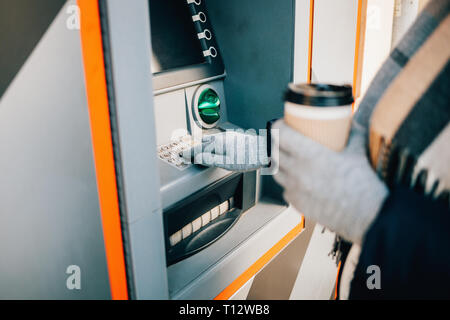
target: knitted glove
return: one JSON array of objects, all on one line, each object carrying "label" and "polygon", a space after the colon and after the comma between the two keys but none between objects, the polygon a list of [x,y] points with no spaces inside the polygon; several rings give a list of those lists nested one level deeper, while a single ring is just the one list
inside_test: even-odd
[{"label": "knitted glove", "polygon": [[255,170],[269,165],[269,158],[267,154],[267,137],[264,135],[257,135],[255,130],[249,130],[244,133],[243,130],[238,131],[234,130],[227,131],[211,135],[203,136],[201,144],[183,152],[183,158],[188,162],[204,166],[217,167],[232,171],[239,171],[241,172]]},{"label": "knitted glove", "polygon": [[274,139],[272,148],[279,148],[279,172],[275,177],[276,181],[285,188],[284,198],[306,216],[329,228],[348,240],[360,244],[365,233],[377,214],[388,194],[388,189],[371,168],[366,153],[365,129],[354,123],[349,139],[349,144],[344,151],[337,153],[300,134],[285,124],[283,120],[279,120],[274,124],[273,129],[279,129],[279,142]]}]

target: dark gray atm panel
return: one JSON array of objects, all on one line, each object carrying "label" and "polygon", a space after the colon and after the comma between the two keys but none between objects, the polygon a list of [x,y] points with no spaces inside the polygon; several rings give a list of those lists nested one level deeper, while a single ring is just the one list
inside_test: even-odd
[{"label": "dark gray atm panel", "polygon": [[189,83],[200,81],[224,74],[224,67],[207,13],[204,1],[156,0],[150,0],[150,13],[153,56],[152,61],[152,68],[154,75],[154,90],[157,91],[185,85]]}]

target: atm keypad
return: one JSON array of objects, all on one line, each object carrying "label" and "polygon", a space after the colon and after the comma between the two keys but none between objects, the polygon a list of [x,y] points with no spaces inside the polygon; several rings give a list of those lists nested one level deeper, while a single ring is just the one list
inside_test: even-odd
[{"label": "atm keypad", "polygon": [[183,170],[191,166],[191,164],[186,162],[179,154],[192,147],[196,144],[191,136],[183,136],[176,140],[174,140],[167,144],[158,146],[158,155],[161,160],[178,169],[179,170]]}]

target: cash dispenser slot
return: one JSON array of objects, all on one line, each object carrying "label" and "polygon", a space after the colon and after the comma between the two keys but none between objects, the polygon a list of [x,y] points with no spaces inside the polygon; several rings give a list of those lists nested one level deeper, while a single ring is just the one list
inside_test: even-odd
[{"label": "cash dispenser slot", "polygon": [[167,266],[171,265],[196,253],[210,245],[217,240],[229,230],[238,220],[241,215],[255,204],[255,194],[256,172],[234,174],[217,181],[191,196],[183,200],[164,211],[164,219],[166,246],[166,252]]}]

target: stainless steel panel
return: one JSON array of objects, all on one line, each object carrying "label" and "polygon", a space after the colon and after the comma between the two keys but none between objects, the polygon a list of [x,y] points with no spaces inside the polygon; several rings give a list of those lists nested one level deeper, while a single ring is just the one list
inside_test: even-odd
[{"label": "stainless steel panel", "polygon": [[131,281],[131,297],[139,299],[163,299],[168,297],[161,205],[158,165],[156,150],[156,136],[153,98],[152,77],[150,65],[151,57],[151,44],[148,0],[125,1],[121,0],[105,0],[107,10],[108,28],[112,74],[112,85],[114,101],[113,112],[117,121],[113,126],[118,139],[116,150],[117,164],[120,168],[121,200],[121,212],[126,234],[126,252],[128,259],[128,274]]}]

